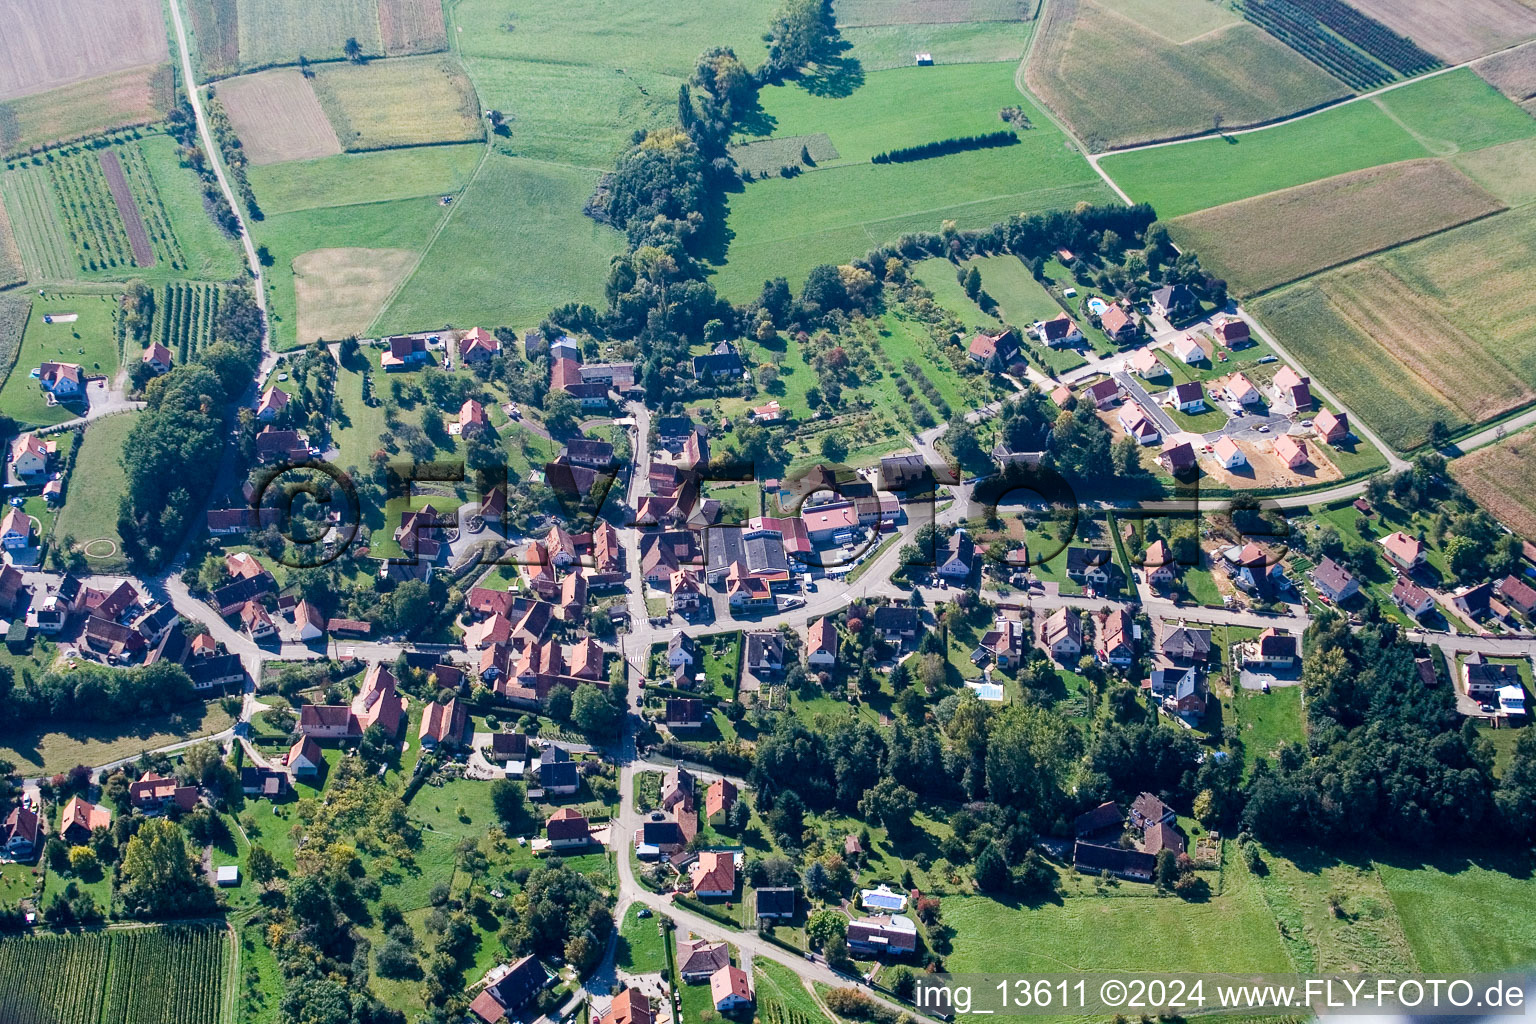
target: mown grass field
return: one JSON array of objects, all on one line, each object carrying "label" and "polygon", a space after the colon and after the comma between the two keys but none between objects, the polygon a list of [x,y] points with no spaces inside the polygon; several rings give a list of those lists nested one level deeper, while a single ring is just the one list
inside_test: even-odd
[{"label": "mown grass field", "polygon": [[1308,851],[1270,850],[1265,853],[1266,872],[1257,878],[1258,886],[1278,926],[1289,953],[1301,971],[1400,973],[1415,973],[1419,965],[1383,881],[1372,861],[1340,861]]},{"label": "mown grass field", "polygon": [[[874,73],[855,94],[843,100],[773,99],[790,119],[787,134],[825,131],[845,162],[788,179],[778,177],[751,183],[729,197],[728,231],[733,234],[726,262],[714,281],[721,294],[739,301],[756,293],[764,280],[781,274],[797,286],[812,266],[823,262],[842,263],[908,231],[936,231],[944,219],[954,219],[961,228],[984,227],[1016,213],[1071,207],[1079,201],[1107,202],[1111,195],[1080,156],[1066,147],[1064,137],[1029,100],[1012,88],[1012,64],[990,64],[977,66],[924,68]],[[915,97],[910,88],[925,81],[946,94],[945,107],[975,130],[998,130],[997,112],[1003,104],[1022,106],[1036,127],[1021,134],[1019,145],[899,164],[852,163],[853,154],[888,148],[886,143],[867,133],[861,112],[884,98]],[[929,138],[946,138],[957,132],[933,122]],[[947,81],[963,95],[948,98]]]},{"label": "mown grass field", "polygon": [[[863,85],[845,97],[817,95],[798,83],[767,87],[760,92],[761,117],[750,122],[737,141],[770,136],[799,136],[826,131],[839,155],[821,166],[867,162],[878,153],[940,139],[989,133],[1009,127],[999,118],[1000,109],[1021,102],[1011,67],[1003,64],[968,64],[930,67],[905,67],[869,76]],[[1027,141],[1032,131],[1022,134]]]},{"label": "mown grass field", "polygon": [[563,301],[581,301],[600,305],[609,258],[623,249],[622,237],[613,229],[585,218],[580,209],[596,183],[596,175],[576,169],[492,154],[462,197],[452,205],[446,224],[423,255],[421,262],[381,315],[372,330],[383,333],[449,324],[531,326]]},{"label": "mown grass field", "polygon": [[858,61],[865,72],[913,66],[917,52],[931,53],[936,65],[945,65],[1019,60],[1027,47],[1034,25],[1024,20],[961,23],[872,25],[861,27],[840,27],[840,35],[851,46],[846,55]]},{"label": "mown grass field", "polygon": [[248,178],[267,216],[318,208],[373,203],[424,196],[456,195],[467,185],[483,153],[483,147],[471,144],[349,154],[249,168]]},{"label": "mown grass field", "polygon": [[497,149],[515,155],[606,170],[627,144],[632,130],[674,123],[678,89],[704,49],[729,45],[750,68],[760,64],[767,51],[762,38],[776,7],[774,0],[706,0],[682,5],[650,0],[617,6],[597,0],[536,0],[510,8],[496,0],[461,0],[450,9],[450,32],[484,107],[500,109],[514,117],[509,138],[495,138]]},{"label": "mown grass field", "polygon": [[418,255],[409,249],[384,249],[356,247],[319,249],[304,253],[293,261],[295,299],[297,306],[297,337],[303,345],[319,340],[331,341],[364,334],[395,288],[403,283]]},{"label": "mown grass field", "polygon": [[158,63],[134,67],[0,103],[0,157],[21,153],[32,147],[90,136],[124,127],[149,124],[163,118],[174,105],[174,83],[170,64]]},{"label": "mown grass field", "polygon": [[10,220],[3,201],[0,196],[0,289],[22,282],[26,279],[26,271]]},{"label": "mown grass field", "polygon": [[302,0],[237,0],[238,50],[240,66],[248,68],[295,62],[301,54],[312,60],[341,58],[347,38],[355,38],[366,54],[380,54],[383,50],[379,29],[377,0],[335,0],[322,4],[307,3]]},{"label": "mown grass field", "polygon": [[1267,694],[1243,689],[1234,681],[1234,695],[1224,704],[1231,709],[1243,747],[1245,769],[1250,772],[1258,758],[1273,761],[1275,749],[1283,742],[1305,743],[1300,687],[1277,687]]},{"label": "mown grass field", "polygon": [[1226,128],[1251,125],[1306,110],[1347,94],[1341,83],[1263,31],[1202,0],[1181,0],[1164,30],[1160,13],[1165,4],[1065,0],[1048,4],[1025,72],[1029,86],[1094,152],[1142,142],[1211,132],[1219,119]]},{"label": "mown grass field", "polygon": [[312,250],[336,248],[376,248],[421,251],[447,212],[434,197],[310,209],[270,217],[251,226],[257,243],[267,245],[280,272],[268,274],[270,315],[275,344],[288,349],[297,345],[295,284],[292,272],[293,260]]},{"label": "mown grass field", "polygon": [[1536,240],[1536,216],[1526,207],[1467,225],[1327,273],[1259,300],[1254,306],[1261,318],[1294,353],[1390,444],[1404,450],[1421,444],[1436,417],[1453,428],[1487,419],[1536,398],[1536,305],[1525,278],[1526,255]]},{"label": "mown grass field", "polygon": [[[1010,907],[980,896],[949,897],[944,900],[944,921],[957,931],[947,965],[952,972],[1030,973],[1051,974],[1086,971],[1233,971],[1284,972],[1293,967],[1257,884],[1233,853],[1228,855],[1223,876],[1223,891],[1201,904],[1157,897],[1149,887],[1123,881],[1106,896],[1071,896],[1035,907]],[[1007,943],[996,941],[1002,934],[1016,937]]]},{"label": "mown grass field", "polygon": [[1168,230],[1180,248],[1199,253],[1204,268],[1227,281],[1233,293],[1249,295],[1300,279],[1321,270],[1502,210],[1504,205],[1447,161],[1424,159],[1367,169],[1189,214],[1170,223]]},{"label": "mown grass field", "polygon": [[1356,170],[1427,156],[1451,156],[1536,136],[1536,121],[1467,69],[1458,70],[1396,89],[1374,100],[1352,102],[1273,128],[1108,156],[1100,164],[1135,200],[1150,202],[1165,219]]},{"label": "mown grass field", "polygon": [[1451,461],[1450,473],[1478,503],[1489,510],[1514,531],[1529,539],[1536,540],[1536,438],[1529,434],[1518,434]]},{"label": "mown grass field", "polygon": [[1536,888],[1531,883],[1528,863],[1505,863],[1495,856],[1465,859],[1447,853],[1442,860],[1420,865],[1409,861],[1401,865],[1378,863],[1378,870],[1423,972],[1486,970],[1528,965],[1536,960]]},{"label": "mown grass field", "polygon": [[481,139],[484,135],[477,98],[468,78],[453,59],[438,57],[418,57],[367,62],[363,64],[339,63],[319,66],[312,83],[316,97],[331,123],[343,149],[352,151]]},{"label": "mown grass field", "polygon": [[[181,256],[182,271],[167,267],[158,268],[159,273],[169,276],[173,274],[211,281],[228,281],[242,274],[244,265],[235,240],[224,233],[209,216],[205,208],[199,180],[193,172],[180,164],[178,144],[170,136],[156,133],[142,139],[137,143],[154,190],[165,215]],[[139,274],[147,279],[153,279],[155,275]]]},{"label": "mown grass field", "polygon": [[[79,363],[87,373],[115,374],[118,364],[118,351],[114,328],[114,312],[117,307],[116,296],[105,294],[49,294],[34,299],[14,369],[0,389],[0,410],[24,426],[39,426],[62,422],[76,415],[65,406],[47,406],[36,379],[29,374],[45,360]],[[44,315],[77,313],[79,319],[73,322],[48,324],[43,322]]]},{"label": "mown grass field", "polygon": [[80,547],[94,572],[116,571],[127,565],[117,527],[118,501],[126,486],[126,476],[119,459],[138,416],[137,412],[104,417],[88,426],[77,459],[64,508],[60,511],[55,540],[62,546],[70,537]]}]

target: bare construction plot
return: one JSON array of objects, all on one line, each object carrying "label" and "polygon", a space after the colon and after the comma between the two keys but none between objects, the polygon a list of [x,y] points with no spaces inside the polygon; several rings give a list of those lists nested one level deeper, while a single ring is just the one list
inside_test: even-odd
[{"label": "bare construction plot", "polygon": [[296,69],[278,69],[228,80],[219,86],[218,95],[243,145],[250,162],[257,165],[316,158],[338,154],[342,151],[336,133],[319,102],[308,79]]},{"label": "bare construction plot", "polygon": [[44,91],[121,70],[165,61],[168,56],[168,41],[158,0],[7,0],[0,9],[0,99],[9,99]]}]

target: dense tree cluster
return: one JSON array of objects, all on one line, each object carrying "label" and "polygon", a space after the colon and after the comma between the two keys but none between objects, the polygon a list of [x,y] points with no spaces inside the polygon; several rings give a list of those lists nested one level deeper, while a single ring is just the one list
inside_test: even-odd
[{"label": "dense tree cluster", "polygon": [[163,661],[142,668],[118,669],[84,662],[66,671],[48,672],[37,678],[28,674],[18,681],[9,666],[0,666],[0,727],[27,723],[76,721],[118,721],[168,713],[195,700],[196,692],[186,671],[179,665]]}]

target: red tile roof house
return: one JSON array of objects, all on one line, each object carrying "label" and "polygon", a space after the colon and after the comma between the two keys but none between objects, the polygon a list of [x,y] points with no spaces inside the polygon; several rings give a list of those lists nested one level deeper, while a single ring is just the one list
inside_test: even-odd
[{"label": "red tile roof house", "polygon": [[396,681],[391,671],[380,662],[370,667],[360,692],[349,705],[306,705],[301,709],[299,729],[303,735],[319,738],[354,738],[359,736],[372,724],[378,723],[391,738],[397,734],[404,714],[403,700],[396,694]]},{"label": "red tile roof house", "polygon": [[1018,356],[1018,347],[1011,331],[1006,329],[997,333],[979,331],[973,338],[968,348],[968,358],[990,369],[1001,370],[1010,365]]},{"label": "red tile roof house", "polygon": [[1498,582],[1496,589],[1500,597],[1512,607],[1529,618],[1536,615],[1536,589],[1517,577],[1511,575]]},{"label": "red tile roof house", "polygon": [[261,421],[268,422],[272,420],[288,406],[290,399],[290,395],[276,386],[271,386],[263,393],[256,409],[256,418]]},{"label": "red tile roof house", "polygon": [[1287,435],[1283,435],[1276,440],[1273,447],[1274,454],[1288,468],[1295,469],[1310,462],[1305,443]]},{"label": "red tile roof house", "polygon": [[851,951],[870,954],[904,955],[914,952],[916,947],[916,928],[914,923],[903,915],[875,915],[850,922],[847,929],[847,942]]},{"label": "red tile roof house", "polygon": [[403,370],[412,365],[418,365],[428,359],[427,341],[425,337],[411,336],[396,336],[388,339],[388,345],[381,357],[381,366],[387,371]]},{"label": "red tile roof house", "polygon": [[17,475],[24,477],[33,477],[47,472],[50,458],[56,451],[56,442],[47,442],[34,433],[25,435],[18,439],[13,449],[12,465]]},{"label": "red tile roof house", "polygon": [[483,979],[484,989],[470,1005],[470,1012],[484,1024],[497,1024],[506,1018],[508,1012],[515,1012],[526,1004],[552,980],[535,956],[529,955],[513,964],[494,968]]},{"label": "red tile roof house", "polygon": [[714,781],[706,790],[704,808],[706,820],[713,824],[720,824],[739,797],[738,788],[728,780],[722,778]]},{"label": "red tile roof house", "polygon": [[94,829],[110,827],[112,817],[111,811],[105,807],[91,803],[76,795],[66,804],[60,819],[59,833],[62,838],[74,845],[82,845],[89,841]]},{"label": "red tile roof house", "polygon": [[1324,409],[1316,417],[1313,424],[1318,437],[1324,441],[1333,444],[1346,438],[1350,432],[1347,415],[1343,413],[1335,414],[1330,410]]},{"label": "red tile roof house", "polygon": [[40,365],[37,375],[41,388],[59,399],[66,400],[78,396],[84,387],[84,377],[82,367],[77,364],[46,361]]},{"label": "red tile roof house", "polygon": [[563,849],[587,846],[591,841],[590,826],[587,818],[573,808],[565,807],[557,810],[546,820],[546,835],[551,849]]},{"label": "red tile roof house", "polygon": [[739,967],[728,965],[715,972],[710,978],[711,998],[717,1012],[728,1014],[753,1005],[753,993],[747,974]]},{"label": "red tile roof house", "polygon": [[1427,548],[1422,542],[1405,534],[1401,531],[1396,531],[1382,538],[1379,542],[1390,561],[1404,571],[1410,572],[1424,564],[1427,556]]},{"label": "red tile roof house", "polygon": [[1135,318],[1117,305],[1110,305],[1100,317],[1100,327],[1107,336],[1118,343],[1122,343],[1136,336],[1139,331],[1139,327]]},{"label": "red tile roof house", "polygon": [[1360,592],[1359,583],[1352,574],[1329,558],[1325,557],[1310,574],[1313,582],[1320,593],[1336,603],[1347,602]]},{"label": "red tile roof house", "polygon": [[430,702],[424,707],[418,735],[424,749],[435,749],[440,746],[456,746],[462,744],[468,720],[467,708],[454,697],[446,703]]},{"label": "red tile roof house", "polygon": [[151,344],[143,353],[142,362],[149,367],[157,374],[162,374],[167,372],[171,369],[173,360],[171,351],[165,346],[157,342]]},{"label": "red tile roof house", "polygon": [[305,736],[297,740],[290,749],[287,756],[286,764],[289,771],[295,778],[307,777],[311,778],[318,775],[324,764],[323,752],[313,737]]},{"label": "red tile roof house", "polygon": [[691,886],[696,897],[705,898],[729,899],[734,896],[736,888],[735,856],[728,852],[703,851],[689,872]]},{"label": "red tile roof house", "polygon": [[162,777],[149,770],[129,786],[129,798],[133,807],[146,814],[154,814],[162,811],[173,802],[184,811],[189,811],[196,807],[199,798],[196,786],[179,786],[175,779]]},{"label": "red tile roof house", "polygon": [[1247,322],[1241,319],[1228,319],[1217,324],[1214,329],[1214,334],[1218,342],[1230,349],[1240,348],[1252,342]]},{"label": "red tile roof house", "polygon": [[703,701],[695,698],[676,698],[670,697],[666,699],[664,723],[670,730],[687,729],[691,730],[702,727],[706,719],[706,713]]},{"label": "red tile roof house", "polygon": [[1263,631],[1258,638],[1244,646],[1243,660],[1245,664],[1287,668],[1293,667],[1296,661],[1298,644],[1295,636],[1270,627]]},{"label": "red tile roof house", "polygon": [[1291,405],[1297,412],[1312,409],[1313,399],[1310,392],[1309,382],[1310,378],[1300,376],[1289,366],[1284,366],[1276,374],[1273,381],[1273,395],[1277,403]]},{"label": "red tile roof house", "polygon": [[478,362],[488,362],[501,348],[500,342],[494,335],[482,328],[476,327],[465,332],[459,339],[459,349],[460,361],[466,365]]},{"label": "red tile roof house", "polygon": [[838,634],[836,626],[829,618],[823,617],[809,626],[806,661],[808,665],[814,668],[828,668],[836,665],[838,654]]},{"label": "red tile roof house", "polygon": [[653,1024],[653,1013],[649,998],[637,988],[628,988],[614,998],[607,1013],[594,1017],[595,1024]]}]

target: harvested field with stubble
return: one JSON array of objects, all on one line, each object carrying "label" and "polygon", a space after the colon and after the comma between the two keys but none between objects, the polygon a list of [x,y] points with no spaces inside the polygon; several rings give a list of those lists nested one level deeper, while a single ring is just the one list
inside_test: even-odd
[{"label": "harvested field with stubble", "polygon": [[236,73],[239,69],[239,12],[237,0],[189,0],[187,6],[201,70],[207,76],[217,77]]},{"label": "harvested field with stubble", "polygon": [[1170,233],[1179,246],[1200,253],[1202,264],[1238,294],[1250,295],[1301,279],[1319,271],[1503,210],[1504,205],[1447,161],[1424,158],[1341,175],[1198,212],[1169,222]]},{"label": "harvested field with stubble", "polygon": [[1519,102],[1536,96],[1536,41],[1478,61],[1472,65],[1474,71],[1486,81],[1512,100]]},{"label": "harvested field with stubble", "polygon": [[328,116],[344,150],[356,151],[446,142],[479,140],[485,136],[474,88],[457,63],[444,58],[427,57],[372,61],[362,65],[342,64],[319,67],[312,84],[319,103]]},{"label": "harvested field with stubble", "polygon": [[1449,464],[1452,475],[1472,497],[1517,533],[1528,539],[1536,540],[1536,435],[1526,433],[1513,436],[1454,460]]},{"label": "harvested field with stubble", "polygon": [[1254,25],[1236,22],[1180,45],[1092,0],[1053,0],[1040,24],[1026,70],[1027,84],[1094,152],[1154,140],[1209,133],[1217,123],[1230,129],[1263,122],[1322,105],[1348,94],[1344,85]]},{"label": "harvested field with stubble", "polygon": [[308,344],[319,338],[332,341],[363,333],[415,262],[416,254],[406,249],[334,248],[310,251],[293,260],[294,282],[298,312],[297,336],[301,343]]},{"label": "harvested field with stubble", "polygon": [[174,81],[169,64],[155,64],[136,67],[0,103],[0,157],[24,152],[34,147],[90,136],[129,126],[148,124],[162,119],[174,105]]},{"label": "harvested field with stubble", "polygon": [[1028,20],[1033,16],[1038,0],[835,0],[834,13],[839,27],[870,26],[900,24],[925,24]]},{"label": "harvested field with stubble", "polygon": [[1457,156],[1454,161],[1468,176],[1509,206],[1521,206],[1536,201],[1536,139],[1524,139]]},{"label": "harvested field with stubble", "polygon": [[1507,47],[1536,35],[1536,12],[1514,0],[1347,0],[1351,5],[1449,63],[1455,64]]},{"label": "harvested field with stubble", "polygon": [[1255,301],[1254,310],[1303,363],[1391,444],[1403,451],[1423,443],[1430,423],[1438,418],[1452,429],[1492,418],[1536,399],[1536,295],[1529,286],[1529,253],[1536,248],[1536,207],[1525,207],[1472,223],[1329,272]]},{"label": "harvested field with stubble", "polygon": [[380,36],[385,53],[391,56],[435,51],[446,48],[447,42],[441,0],[379,0],[378,13]]},{"label": "harvested field with stubble", "polygon": [[224,81],[218,86],[217,95],[240,139],[251,164],[260,165],[310,159],[339,154],[343,148],[307,78],[295,69],[275,69]]},{"label": "harvested field with stubble", "polygon": [[157,0],[7,0],[3,12],[5,30],[0,33],[0,99],[9,99],[46,91],[130,68],[161,63],[168,58],[168,40]]}]

